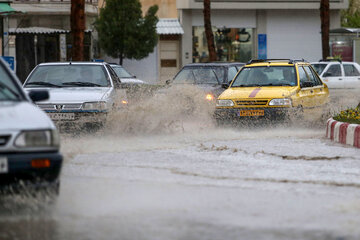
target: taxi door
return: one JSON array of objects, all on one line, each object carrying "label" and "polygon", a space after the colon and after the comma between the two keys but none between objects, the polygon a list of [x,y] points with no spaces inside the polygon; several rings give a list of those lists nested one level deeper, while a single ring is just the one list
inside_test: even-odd
[{"label": "taxi door", "polygon": [[314,98],[315,96],[313,88],[310,83],[310,79],[309,79],[307,74],[303,67],[304,66],[299,65],[298,67],[298,71],[300,82],[300,91],[298,92],[299,100],[298,104],[302,106],[303,111],[306,112],[312,107],[313,103],[315,100]]},{"label": "taxi door", "polygon": [[328,94],[323,85],[320,79],[316,73],[314,69],[313,69],[309,66],[304,66],[304,68],[308,76],[308,77],[313,84],[313,95],[314,93],[313,99],[316,101],[312,102],[314,108],[315,107],[319,107],[326,103],[328,99]]}]

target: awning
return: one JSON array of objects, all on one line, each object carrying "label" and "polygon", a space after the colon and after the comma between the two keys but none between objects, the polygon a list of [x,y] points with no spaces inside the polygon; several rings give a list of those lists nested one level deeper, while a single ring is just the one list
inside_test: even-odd
[{"label": "awning", "polygon": [[19,11],[17,11],[11,7],[10,6],[8,3],[0,3],[0,15],[5,15],[18,12]]},{"label": "awning", "polygon": [[[20,34],[38,34],[36,35],[43,34],[64,34],[72,32],[70,30],[58,29],[42,27],[29,27],[27,28],[9,28],[9,34],[13,35]],[[86,28],[85,33],[92,32],[92,30],[91,29],[87,29]]]},{"label": "awning", "polygon": [[61,34],[68,33],[71,31],[60,29],[49,28],[41,27],[30,27],[28,28],[9,28],[9,34],[15,35],[16,34]]},{"label": "awning", "polygon": [[160,18],[156,26],[156,28],[157,34],[162,35],[180,35],[184,34],[184,32],[180,23],[178,20],[179,19],[166,18],[162,18],[161,20]]},{"label": "awning", "polygon": [[338,28],[336,29],[332,29],[328,32],[331,33],[342,33],[340,34],[344,33],[351,34],[356,33],[360,33],[360,28]]}]

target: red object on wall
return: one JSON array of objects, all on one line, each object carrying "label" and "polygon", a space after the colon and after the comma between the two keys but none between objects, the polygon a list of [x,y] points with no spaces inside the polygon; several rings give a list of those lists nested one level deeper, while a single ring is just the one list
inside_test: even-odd
[{"label": "red object on wall", "polygon": [[337,56],[341,56],[342,61],[353,61],[353,50],[352,46],[341,44],[334,44],[336,43],[332,44],[332,55],[333,57]]}]

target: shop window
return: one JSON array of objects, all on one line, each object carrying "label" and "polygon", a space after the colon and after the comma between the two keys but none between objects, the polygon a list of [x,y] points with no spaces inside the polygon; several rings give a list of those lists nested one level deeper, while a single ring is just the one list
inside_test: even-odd
[{"label": "shop window", "polygon": [[[253,57],[254,42],[253,33],[253,29],[241,28],[227,28],[213,28],[214,38],[218,61],[246,62]],[[206,36],[204,27],[193,27],[193,62],[208,62],[208,50]]]}]

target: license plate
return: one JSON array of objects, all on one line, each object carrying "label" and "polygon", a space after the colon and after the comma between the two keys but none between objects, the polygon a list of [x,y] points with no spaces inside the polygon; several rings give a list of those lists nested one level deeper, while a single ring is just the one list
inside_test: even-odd
[{"label": "license plate", "polygon": [[239,116],[264,116],[264,110],[240,110]]},{"label": "license plate", "polygon": [[57,120],[75,120],[75,114],[73,113],[48,113],[48,114],[51,119],[56,121]]},{"label": "license plate", "polygon": [[9,172],[8,171],[8,162],[7,158],[3,157],[0,157],[0,174],[5,173]]}]

